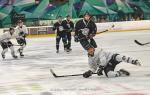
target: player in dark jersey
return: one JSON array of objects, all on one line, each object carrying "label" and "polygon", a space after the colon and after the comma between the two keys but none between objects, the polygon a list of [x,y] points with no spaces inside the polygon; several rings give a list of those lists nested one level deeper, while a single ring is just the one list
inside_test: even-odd
[{"label": "player in dark jersey", "polygon": [[63,21],[64,27],[65,33],[66,31],[67,41],[67,48],[70,52],[72,50],[71,47],[71,32],[72,32],[74,28],[74,24],[71,20],[71,19],[70,15],[67,15],[66,18],[67,19]]},{"label": "player in dark jersey", "polygon": [[53,29],[56,33],[56,53],[59,53],[59,44],[61,39],[61,37],[64,45],[64,49],[66,52],[67,48],[66,36],[66,32],[64,30],[64,26],[62,22],[62,17],[60,16],[59,15],[58,20],[54,25]]},{"label": "player in dark jersey", "polygon": [[97,29],[96,25],[91,19],[90,20],[91,16],[87,11],[84,15],[83,19],[80,20],[76,23],[75,28],[75,37],[74,35],[75,39],[75,42],[78,42],[79,41],[83,48],[86,50],[90,47],[97,48],[97,45],[94,39],[92,38],[96,35]]}]

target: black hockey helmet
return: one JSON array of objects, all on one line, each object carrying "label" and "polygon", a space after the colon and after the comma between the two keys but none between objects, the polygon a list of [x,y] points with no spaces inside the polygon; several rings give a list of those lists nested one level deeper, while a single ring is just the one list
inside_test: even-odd
[{"label": "black hockey helmet", "polygon": [[15,29],[12,27],[11,28],[10,26],[9,31],[11,35],[15,32]]},{"label": "black hockey helmet", "polygon": [[23,21],[22,20],[18,20],[17,23],[22,23]]},{"label": "black hockey helmet", "polygon": [[67,18],[72,16],[69,15],[66,16]]},{"label": "black hockey helmet", "polygon": [[58,18],[62,18],[62,16],[60,14],[57,18],[58,20]]},{"label": "black hockey helmet", "polygon": [[85,17],[87,15],[91,17],[91,15],[87,10],[84,14]]},{"label": "black hockey helmet", "polygon": [[9,29],[10,31],[15,29],[13,28],[15,27],[10,27]]}]

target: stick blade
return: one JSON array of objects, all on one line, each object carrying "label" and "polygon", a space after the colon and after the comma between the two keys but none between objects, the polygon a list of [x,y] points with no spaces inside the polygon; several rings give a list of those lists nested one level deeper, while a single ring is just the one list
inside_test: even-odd
[{"label": "stick blade", "polygon": [[55,78],[57,78],[57,76],[51,68],[50,71]]},{"label": "stick blade", "polygon": [[136,40],[134,40],[135,43],[142,46],[143,44]]}]

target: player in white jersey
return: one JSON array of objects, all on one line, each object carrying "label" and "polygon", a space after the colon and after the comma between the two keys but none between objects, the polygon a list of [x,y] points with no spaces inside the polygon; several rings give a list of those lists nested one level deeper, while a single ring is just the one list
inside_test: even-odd
[{"label": "player in white jersey", "polygon": [[14,48],[12,42],[9,40],[16,37],[14,34],[15,31],[14,28],[10,28],[9,31],[10,32],[5,32],[4,34],[0,36],[0,42],[1,46],[3,49],[3,50],[1,54],[3,59],[5,59],[5,54],[8,50],[8,48],[10,48],[12,57],[14,58],[18,58],[17,57],[15,54]]},{"label": "player in white jersey", "polygon": [[18,22],[18,24],[16,28],[16,35],[18,35],[16,39],[17,39],[18,44],[21,46],[18,50],[18,51],[20,54],[20,56],[24,56],[23,51],[24,47],[25,49],[26,43],[26,39],[25,39],[28,33],[28,31],[26,25],[23,25],[23,23],[20,19]]},{"label": "player in white jersey", "polygon": [[90,68],[90,70],[84,73],[83,76],[83,77],[87,78],[91,76],[93,73],[97,73],[98,76],[103,75],[103,70],[105,74],[108,77],[114,77],[125,76],[129,76],[130,74],[129,72],[123,69],[121,69],[118,71],[114,71],[115,67],[122,62],[129,63],[135,65],[141,66],[140,62],[139,61],[139,60],[131,58],[131,57],[124,56],[119,54],[105,51],[103,49],[97,50],[95,52],[95,49],[91,47],[87,49],[88,53],[88,61]]}]

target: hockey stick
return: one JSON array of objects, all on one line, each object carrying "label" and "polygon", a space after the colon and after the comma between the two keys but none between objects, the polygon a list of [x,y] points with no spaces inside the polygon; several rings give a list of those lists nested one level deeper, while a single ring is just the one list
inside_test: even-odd
[{"label": "hockey stick", "polygon": [[139,41],[135,40],[134,41],[135,43],[142,46],[149,44],[150,44],[150,42],[144,43],[140,43]]},{"label": "hockey stick", "polygon": [[111,27],[103,31],[99,32],[95,33],[97,34],[100,34],[108,31],[115,27],[114,23]]},{"label": "hockey stick", "polygon": [[[114,23],[111,27],[103,31],[99,32],[95,33],[97,34],[100,34],[108,31],[115,27]],[[88,37],[79,38],[81,39],[78,40],[81,40],[87,38],[93,38],[95,36],[92,35]]]},{"label": "hockey stick", "polygon": [[6,44],[9,45],[18,46],[22,46],[21,45],[11,44]]},{"label": "hockey stick", "polygon": [[[65,77],[76,76],[83,76],[83,74],[78,74],[66,75],[56,75],[56,73],[54,73],[54,72],[51,68],[50,71],[55,78]],[[98,73],[94,73],[92,74],[96,74]]]},{"label": "hockey stick", "polygon": [[20,46],[22,45],[17,45],[13,44],[13,46]]},{"label": "hockey stick", "polygon": [[[18,46],[22,46],[21,45],[11,44],[6,44],[9,45]],[[1,46],[1,42],[0,44]]]}]

